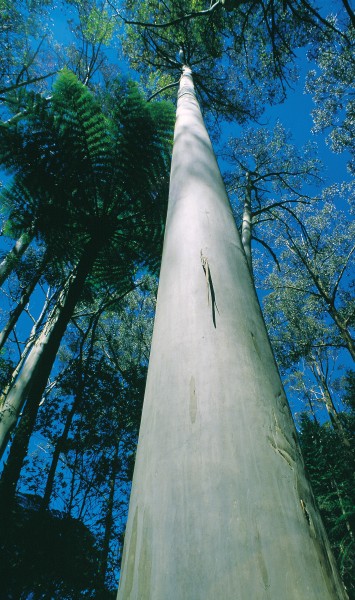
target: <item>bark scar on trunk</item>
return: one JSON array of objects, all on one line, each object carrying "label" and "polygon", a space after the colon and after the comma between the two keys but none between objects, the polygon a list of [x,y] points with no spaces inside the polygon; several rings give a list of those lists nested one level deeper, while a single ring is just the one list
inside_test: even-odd
[{"label": "bark scar on trunk", "polygon": [[206,282],[207,288],[207,292],[208,304],[209,306],[211,302],[212,318],[215,329],[216,327],[216,309],[219,314],[219,311],[216,302],[215,293],[208,260],[203,254],[202,249],[200,253],[202,267],[204,271]]},{"label": "bark scar on trunk", "polygon": [[300,498],[300,504],[309,527],[313,538],[317,538],[317,536],[313,522],[313,521],[309,512],[306,504],[304,500]]}]

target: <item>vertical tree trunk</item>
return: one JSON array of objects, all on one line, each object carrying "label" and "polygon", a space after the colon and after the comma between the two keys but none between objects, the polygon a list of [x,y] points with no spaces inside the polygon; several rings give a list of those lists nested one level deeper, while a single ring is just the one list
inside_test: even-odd
[{"label": "vertical tree trunk", "polygon": [[338,328],[341,336],[345,342],[345,346],[348,350],[353,360],[355,361],[355,341],[351,335],[347,325],[344,321],[340,316],[338,312],[333,303],[327,301],[328,307],[328,311]]},{"label": "vertical tree trunk", "polygon": [[320,388],[322,394],[322,398],[329,416],[330,420],[342,443],[347,451],[350,451],[351,445],[340,419],[331,394],[328,385],[327,379],[322,370],[322,367],[319,361],[313,356],[311,356],[311,369],[316,380]]},{"label": "vertical tree trunk", "polygon": [[77,396],[74,401],[70,410],[67,415],[63,431],[58,439],[56,444],[54,450],[50,467],[47,478],[43,498],[41,504],[41,509],[46,510],[49,506],[50,501],[53,490],[55,475],[57,468],[61,452],[62,452],[69,433],[70,428],[75,414],[77,410],[79,403]]},{"label": "vertical tree trunk", "polygon": [[118,595],[119,600],[236,600],[325,600],[346,598],[304,470],[292,419],[271,349],[245,256],[220,174],[195,96],[190,69],[184,67],[180,86],[175,133],[168,212],[153,339],[125,542],[121,580]]},{"label": "vertical tree trunk", "polygon": [[[98,324],[105,305],[104,303],[97,312],[89,321],[89,326],[83,336],[80,345],[80,362],[81,366],[79,379],[74,400],[66,418],[62,434],[58,439],[55,446],[43,496],[40,509],[45,510],[48,508],[53,490],[55,475],[60,456],[68,436],[74,416],[80,408],[83,400],[83,394],[86,380],[86,376],[90,367],[90,360],[92,357],[94,349],[95,335]],[[91,329],[91,339],[85,364],[85,368],[83,368],[83,350],[85,342],[89,334]]]},{"label": "vertical tree trunk", "polygon": [[0,399],[0,415],[4,404],[6,400],[7,395],[13,386],[15,381],[19,374],[28,356],[36,341],[38,332],[42,325],[47,313],[51,300],[49,291],[48,289],[45,301],[40,314],[37,320],[34,324],[32,328],[24,349],[20,357],[19,361],[11,375],[10,380],[1,394]]},{"label": "vertical tree trunk", "polygon": [[11,445],[11,449],[3,470],[0,481],[0,510],[3,516],[9,513],[12,509],[15,498],[16,489],[20,476],[22,468],[28,449],[29,441],[33,431],[40,404],[41,394],[38,396],[34,390],[27,401],[19,424],[17,428]]},{"label": "vertical tree trunk", "polygon": [[30,352],[18,377],[9,391],[0,413],[0,459],[5,449],[11,432],[15,426],[20,412],[35,383],[41,380],[41,388],[36,391],[42,395],[56,356],[60,343],[81,293],[87,276],[97,255],[98,249],[97,244],[91,243],[85,250],[82,257],[59,297],[57,302],[43,329]]},{"label": "vertical tree trunk", "polygon": [[104,525],[104,537],[102,547],[100,564],[98,571],[96,594],[96,598],[98,599],[102,597],[104,599],[106,595],[105,583],[108,561],[113,522],[113,514],[115,494],[115,487],[117,475],[121,466],[118,454],[119,454],[119,445],[117,440],[115,455],[112,462],[109,485],[109,493],[107,501]]},{"label": "vertical tree trunk", "polygon": [[250,175],[248,172],[246,175],[246,189],[245,194],[243,211],[242,228],[242,243],[246,256],[249,269],[252,277],[253,276],[252,255],[251,249],[252,229],[252,222],[251,199],[251,188]]},{"label": "vertical tree trunk", "polygon": [[0,286],[4,283],[15,267],[17,263],[20,259],[28,247],[32,240],[33,236],[30,232],[24,232],[16,242],[14,246],[11,251],[9,251],[5,258],[4,258],[0,264]]}]

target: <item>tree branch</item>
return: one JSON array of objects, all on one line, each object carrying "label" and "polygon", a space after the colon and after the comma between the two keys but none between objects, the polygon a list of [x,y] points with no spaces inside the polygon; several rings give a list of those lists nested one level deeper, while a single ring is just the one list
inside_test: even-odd
[{"label": "tree branch", "polygon": [[147,102],[149,102],[158,95],[167,89],[178,86],[180,82],[181,81],[176,81],[178,82],[175,82],[168,84],[161,88],[150,96],[147,100]]},{"label": "tree branch", "polygon": [[8,87],[0,89],[0,94],[3,94],[25,86],[42,80],[54,75],[58,72],[57,71],[53,71],[48,74],[30,79],[23,82],[14,84]]},{"label": "tree branch", "polygon": [[193,11],[173,20],[163,23],[153,23],[130,20],[125,18],[117,9],[110,0],[108,0],[108,3],[115,12],[117,17],[121,19],[125,24],[130,25],[134,25],[146,28],[151,28],[160,29],[169,27],[194,18],[202,16],[203,17],[210,14],[215,11],[218,6],[223,4],[218,0],[208,9],[200,11]]},{"label": "tree branch", "polygon": [[279,271],[281,271],[280,265],[276,255],[274,252],[267,243],[263,240],[258,238],[254,235],[252,235],[252,239],[253,239],[258,242],[266,248],[271,255],[276,264]]},{"label": "tree branch", "polygon": [[342,269],[341,270],[337,280],[334,286],[334,289],[332,295],[332,302],[335,303],[335,298],[339,284],[347,267],[349,260],[355,249],[355,244],[347,255],[346,260]]}]

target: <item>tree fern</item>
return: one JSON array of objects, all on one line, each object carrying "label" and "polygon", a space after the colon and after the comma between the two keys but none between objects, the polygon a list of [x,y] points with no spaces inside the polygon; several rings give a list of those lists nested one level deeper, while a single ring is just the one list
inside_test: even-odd
[{"label": "tree fern", "polygon": [[15,177],[3,194],[3,201],[19,230],[35,222],[37,234],[68,260],[76,260],[85,241],[100,236],[103,246],[107,246],[105,253],[99,256],[97,269],[103,275],[105,261],[103,257],[114,254],[113,248],[130,249],[134,261],[152,263],[159,254],[167,195],[167,176],[170,158],[173,118],[173,109],[166,103],[147,104],[133,81],[114,81],[110,95],[98,100],[69,70],[63,70],[53,86],[53,94],[49,103],[38,97],[36,102],[31,95],[30,107],[24,117],[1,128],[0,135],[3,146],[0,161]]}]

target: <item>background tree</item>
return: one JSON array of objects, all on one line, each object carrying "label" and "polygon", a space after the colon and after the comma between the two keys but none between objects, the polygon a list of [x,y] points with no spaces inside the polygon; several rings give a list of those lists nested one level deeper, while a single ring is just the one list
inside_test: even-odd
[{"label": "background tree", "polygon": [[352,83],[355,76],[355,64],[353,48],[354,44],[354,24],[346,33],[346,37],[334,38],[326,37],[310,51],[310,57],[315,63],[315,69],[311,69],[307,77],[306,91],[311,94],[315,105],[312,115],[314,120],[314,132],[324,131],[328,133],[328,142],[334,152],[339,153],[346,151],[350,153],[350,160],[348,164],[349,171],[353,176],[355,171],[354,158],[355,151],[354,144],[354,95]]},{"label": "background tree", "polygon": [[354,379],[353,372],[348,372],[345,384],[346,395],[342,397],[348,410],[344,410],[340,415],[343,425],[347,432],[348,439],[351,440],[351,452],[339,446],[337,433],[328,422],[321,424],[304,413],[301,418],[300,440],[306,465],[325,525],[329,534],[329,538],[340,568],[341,573],[347,587],[350,599],[354,597],[355,592],[353,566],[355,548],[354,543],[355,522],[354,473]]},{"label": "background tree", "polygon": [[[310,347],[323,343],[346,348],[351,356],[355,359],[353,334],[354,318],[354,304],[351,292],[354,284],[352,277],[354,260],[353,223],[328,200],[316,213],[313,207],[302,207],[302,212],[296,208],[297,222],[284,222],[284,227],[277,240],[282,249],[281,259],[283,264],[282,272],[273,271],[267,282],[274,290],[269,296],[265,304],[266,310],[273,313],[273,319],[286,324],[294,324],[296,328],[303,325],[297,323],[299,310],[302,305],[302,318],[307,320],[308,327],[315,323],[311,335],[294,336],[291,329],[288,334],[290,345],[288,356],[294,356],[293,348],[298,347],[299,356]],[[300,339],[303,349],[298,345]],[[329,336],[328,342],[323,339]]]},{"label": "background tree", "polygon": [[223,155],[233,169],[225,174],[225,179],[242,237],[243,247],[252,273],[252,239],[258,242],[269,251],[277,262],[275,252],[271,249],[265,223],[272,224],[274,235],[278,225],[278,214],[284,214],[286,221],[297,205],[310,204],[312,200],[307,192],[309,186],[316,186],[320,180],[319,173],[320,165],[314,145],[310,144],[299,151],[291,142],[290,135],[286,131],[279,121],[273,130],[249,128],[244,130],[243,135],[237,138],[230,138]]},{"label": "background tree", "polygon": [[295,50],[306,45],[311,36],[316,39],[325,35],[337,38],[344,35],[332,20],[323,17],[312,4],[304,0],[294,3],[258,0],[252,3],[219,1],[212,3],[203,0],[184,2],[159,2],[151,0],[143,5],[126,2],[123,8],[112,0],[110,3],[119,19],[127,25],[124,46],[127,57],[134,69],[145,75],[147,84],[151,86],[153,92],[177,82],[181,61],[194,68],[196,86],[202,108],[216,119],[222,116],[228,120],[244,121],[250,117],[255,118],[264,110],[266,103],[274,104],[285,98],[288,86],[296,80],[295,61]]},{"label": "background tree", "polygon": [[[143,393],[151,324],[154,307],[154,295],[149,292],[155,282],[145,278],[136,289],[123,299],[115,299],[109,293],[104,304],[82,305],[68,329],[60,353],[60,365],[40,408],[25,468],[17,485],[17,498],[1,552],[6,565],[11,561],[11,569],[4,571],[4,581],[12,594],[39,593],[67,594],[71,598],[80,598],[85,589],[90,597],[111,598],[116,588],[118,543],[122,537]],[[51,534],[52,528],[47,525],[53,515],[57,515],[56,535],[61,534],[64,545],[68,537],[76,535],[70,527],[70,522],[77,523],[78,531],[85,531],[89,527],[94,548],[77,538],[85,549],[81,560],[74,548],[72,567],[64,561],[55,574],[46,559],[40,564],[42,553],[46,551],[47,541],[55,546],[48,555],[48,562],[55,552],[60,564],[62,548]],[[18,523],[20,507],[30,503],[33,508],[22,543],[18,537],[9,545],[9,536]],[[42,534],[44,527],[48,527],[48,534],[38,548],[38,564],[26,549],[25,539]],[[112,339],[113,325],[120,329],[123,337]],[[19,570],[25,573],[25,577],[14,577]],[[14,547],[20,560],[14,562]],[[107,337],[111,337],[110,350],[107,346]],[[35,568],[39,571],[37,577],[32,577]],[[89,580],[87,568],[90,564],[91,574]],[[83,570],[75,576],[75,569]]]},{"label": "background tree", "polygon": [[[54,108],[43,120],[43,104],[35,117],[38,127],[44,120],[44,126],[32,137],[32,129],[17,130],[9,136],[6,127],[5,140],[9,140],[2,159],[9,166],[15,165],[17,175],[10,191],[12,216],[24,221],[37,221],[38,230],[53,253],[57,249],[76,266],[68,278],[59,297],[14,386],[8,393],[2,409],[1,430],[3,451],[23,405],[32,389],[36,389],[36,398],[32,401],[38,405],[55,358],[60,342],[88,276],[96,263],[96,276],[104,276],[106,265],[109,265],[110,275],[120,281],[121,289],[129,287],[129,278],[135,266],[155,257],[162,228],[161,220],[164,213],[161,194],[164,189],[166,164],[169,159],[166,151],[171,115],[166,105],[160,110],[152,104],[146,106],[133,85],[128,84],[126,92],[129,99],[126,105],[123,88],[117,90],[117,105],[109,108],[113,112],[111,121],[105,116],[87,90],[69,73],[65,72],[58,81],[52,101]],[[19,192],[24,188],[28,189],[33,200],[27,209],[21,205],[23,198]],[[155,224],[154,228],[148,228],[146,219]],[[30,142],[23,142],[26,135],[30,135]],[[30,155],[30,161],[26,162],[26,150]],[[142,151],[147,147],[151,148],[149,154]],[[68,246],[68,234],[72,237]],[[137,167],[140,175],[137,179]]]}]

